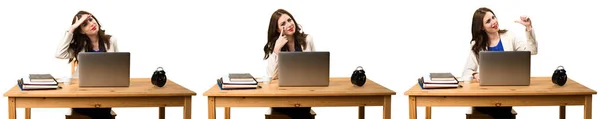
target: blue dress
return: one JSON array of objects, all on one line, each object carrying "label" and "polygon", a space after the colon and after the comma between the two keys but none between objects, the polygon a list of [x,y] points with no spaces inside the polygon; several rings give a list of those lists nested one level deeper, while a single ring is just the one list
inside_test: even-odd
[{"label": "blue dress", "polygon": [[488,47],[489,51],[504,51],[504,49],[502,44],[502,40],[500,39],[497,45],[493,47],[489,47],[489,49]]}]

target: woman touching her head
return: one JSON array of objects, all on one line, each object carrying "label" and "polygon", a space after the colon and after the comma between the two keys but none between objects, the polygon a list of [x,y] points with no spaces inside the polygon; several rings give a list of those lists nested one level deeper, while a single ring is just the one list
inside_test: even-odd
[{"label": "woman touching her head", "polygon": [[[58,47],[56,52],[55,57],[61,59],[69,59],[69,63],[77,63],[77,54],[81,52],[118,52],[117,43],[114,37],[105,33],[98,21],[91,13],[84,11],[79,11],[73,18],[72,23],[70,29],[66,32],[64,37],[60,43]],[[112,119],[111,108],[73,108],[74,112],[91,117],[93,119]],[[73,77],[78,77],[77,70]]]},{"label": "woman touching her head", "polygon": [[97,19],[90,13],[86,11],[79,11],[73,18],[71,27],[65,34],[63,39],[60,43],[55,55],[56,58],[63,59],[69,59],[69,62],[77,62],[77,54],[81,52],[118,52],[117,44],[116,39],[109,35],[105,34],[105,30],[102,29]]},{"label": "woman touching her head", "polygon": [[278,65],[277,57],[278,53],[283,52],[307,52],[314,51],[314,45],[312,36],[304,33],[297,23],[293,16],[287,11],[283,9],[277,9],[272,15],[269,24],[268,30],[268,34],[267,42],[264,47],[264,60],[267,60],[268,64],[267,69],[267,74],[274,79],[278,79],[277,74],[278,70],[277,63]]},{"label": "woman touching her head", "polygon": [[[268,64],[267,69],[267,75],[272,77],[274,80],[278,79],[278,62],[277,57],[280,52],[306,52],[315,51],[312,36],[304,33],[297,23],[293,16],[287,11],[283,9],[277,9],[272,15],[269,22],[267,42],[264,47],[264,56],[263,60],[267,60]],[[272,111],[287,115],[293,119],[307,119],[311,118],[310,107],[302,107],[298,108],[294,107],[291,108],[280,107],[276,108],[272,108]]]}]

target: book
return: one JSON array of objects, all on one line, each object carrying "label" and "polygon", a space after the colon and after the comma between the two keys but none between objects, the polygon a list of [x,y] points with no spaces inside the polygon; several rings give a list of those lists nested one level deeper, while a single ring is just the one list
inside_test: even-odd
[{"label": "book", "polygon": [[50,74],[29,74],[28,79],[32,82],[51,82],[55,81],[55,78]]},{"label": "book", "polygon": [[219,78],[218,80],[217,78],[217,84],[221,90],[225,90],[240,89],[255,89],[259,87],[257,83],[252,85],[245,84],[239,85],[241,84],[227,84],[223,83],[224,79],[223,78]]},{"label": "book", "polygon": [[58,85],[58,82],[56,80],[52,81],[33,81],[26,79],[21,79],[23,83],[23,84],[30,85]]},{"label": "book", "polygon": [[[458,84],[459,82],[456,78],[452,78],[452,80],[439,80],[439,78],[437,80],[433,80],[437,78],[434,78],[430,75],[423,75],[425,76],[421,77],[423,81],[423,83],[428,84]],[[440,76],[437,74],[433,76],[439,77]],[[445,75],[447,75],[446,73]]]},{"label": "book", "polygon": [[53,78],[48,78],[53,76],[44,75],[32,74],[33,75],[25,76],[19,80],[22,80],[22,83],[28,85],[58,85],[58,81],[57,80]]},{"label": "book", "polygon": [[224,89],[255,89],[259,86],[257,85],[222,85],[221,88]]},{"label": "book", "polygon": [[59,84],[30,84],[32,83],[27,84],[28,80],[26,80],[22,78],[18,80],[17,79],[17,84],[21,90],[36,90],[53,89],[57,89],[61,87],[57,85]]},{"label": "book", "polygon": [[431,80],[434,81],[449,81],[456,80],[456,78],[450,73],[430,73]]},{"label": "book", "polygon": [[461,86],[457,83],[442,83],[438,84],[434,83],[425,83],[425,79],[423,78],[419,78],[418,81],[419,86],[423,89],[436,89],[453,88],[457,88]]},{"label": "book", "polygon": [[255,81],[255,78],[249,73],[230,73],[228,74],[229,80],[231,80],[233,82],[250,82]]},{"label": "book", "polygon": [[219,78],[221,79],[223,84],[239,85],[257,85],[258,83],[257,81],[253,79],[251,80],[233,80],[229,77],[227,76],[223,76],[225,77]]}]

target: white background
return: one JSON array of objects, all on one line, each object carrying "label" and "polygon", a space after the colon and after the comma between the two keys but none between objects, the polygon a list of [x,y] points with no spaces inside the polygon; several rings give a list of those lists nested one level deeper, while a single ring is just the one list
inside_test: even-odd
[{"label": "white background", "polygon": [[[202,93],[215,84],[215,79],[229,72],[248,72],[258,77],[266,75],[266,62],[262,60],[269,18],[273,11],[280,8],[289,10],[306,32],[314,36],[316,51],[331,51],[331,77],[348,77],[356,66],[363,65],[369,78],[397,93],[392,99],[392,119],[408,119],[408,102],[404,92],[416,83],[416,78],[427,72],[448,71],[460,76],[469,51],[470,27],[473,11],[480,7],[489,7],[495,12],[500,22],[500,26],[524,38],[524,27],[514,22],[521,15],[530,15],[539,43],[539,54],[532,57],[532,76],[551,76],[557,65],[564,65],[570,78],[590,88],[598,90],[597,69],[600,65],[598,55],[598,37],[599,19],[596,15],[600,9],[596,2],[577,0],[535,1],[514,0],[510,1],[486,0],[420,0],[416,1],[400,0],[356,0],[352,1],[294,0],[157,0],[153,1],[93,0],[22,0],[14,1],[2,0],[0,4],[0,73],[0,91],[3,93],[16,84],[16,79],[28,73],[50,73],[59,78],[70,74],[70,66],[67,61],[54,58],[55,50],[77,10],[87,10],[96,16],[104,29],[118,39],[121,51],[132,52],[131,77],[150,77],[157,66],[164,66],[169,79],[196,92],[197,96],[193,97],[193,106],[192,111],[194,119],[207,119],[207,102]],[[517,118],[558,119],[558,106],[546,107],[515,107],[518,113]],[[357,118],[357,107],[316,107],[317,119],[338,118],[342,119]],[[157,118],[158,108],[114,108],[120,119],[138,118],[142,119]],[[467,107],[433,107],[433,118],[456,119],[464,118]],[[265,108],[232,108],[232,119],[264,119]],[[32,119],[63,119],[66,108],[54,109],[33,108]],[[583,118],[583,106],[568,106],[567,111],[567,118]],[[382,107],[366,107],[366,118],[376,119],[382,117]],[[169,107],[166,111],[168,119],[181,119],[183,113],[181,107]],[[7,97],[2,97],[0,103],[0,118],[7,118]],[[223,108],[217,108],[217,118],[223,118]],[[18,117],[23,119],[24,109],[17,109]],[[419,107],[419,118],[424,118],[424,108]],[[595,103],[593,113],[598,114],[600,107]],[[599,103],[598,97],[594,96],[594,102]]]}]

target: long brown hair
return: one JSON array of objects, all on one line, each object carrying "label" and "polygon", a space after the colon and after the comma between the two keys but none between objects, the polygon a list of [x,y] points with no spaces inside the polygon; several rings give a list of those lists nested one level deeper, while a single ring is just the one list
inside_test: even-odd
[{"label": "long brown hair", "polygon": [[293,16],[287,11],[283,9],[277,9],[272,15],[270,19],[268,30],[268,35],[267,42],[264,47],[264,55],[265,53],[264,59],[267,59],[272,52],[273,52],[276,41],[279,37],[280,32],[278,29],[278,19],[284,14],[288,14],[295,24],[295,31],[296,31],[293,35],[294,38],[297,43],[301,44],[302,47],[306,47],[306,40],[307,34],[304,33],[301,29]]},{"label": "long brown hair", "polygon": [[[77,61],[77,54],[81,51],[83,50],[87,52],[88,51],[93,49],[93,47],[90,42],[90,38],[86,35],[82,33],[81,26],[85,26],[88,22],[89,21],[85,21],[78,27],[73,31],[73,37],[72,41],[69,45],[68,49],[74,52],[70,55],[74,56],[69,59],[69,62],[72,62],[74,59],[76,63]],[[104,53],[106,49],[110,49],[110,41],[111,35],[107,35],[105,34],[105,30],[103,30],[100,23],[95,17],[95,16],[90,13],[86,11],[79,11],[73,18],[72,23],[73,25],[76,21],[77,23],[77,18],[82,18],[82,15],[87,14],[91,15],[91,17],[95,20],[98,25],[98,31],[99,41],[98,41],[100,45],[99,44],[100,49],[104,49]],[[106,44],[106,48],[105,47]]]},{"label": "long brown hair", "polygon": [[[489,38],[483,27],[483,19],[486,13],[490,12],[495,16],[494,12],[490,9],[485,7],[481,7],[474,12],[472,22],[472,27],[471,31],[472,33],[472,37],[471,42],[475,41],[474,42],[474,44],[471,49],[473,53],[474,53],[476,57],[479,57],[479,51],[486,51],[488,50],[489,42]],[[508,31],[503,29],[498,31],[500,33],[505,33]]]}]

